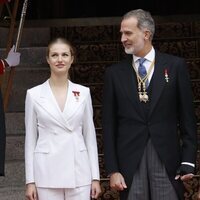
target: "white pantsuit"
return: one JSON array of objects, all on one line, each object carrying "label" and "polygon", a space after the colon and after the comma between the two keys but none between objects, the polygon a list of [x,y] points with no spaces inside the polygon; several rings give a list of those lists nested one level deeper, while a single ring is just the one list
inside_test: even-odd
[{"label": "white pantsuit", "polygon": [[41,188],[37,188],[38,197],[39,195],[40,199],[38,200],[90,200],[90,185],[86,185],[88,186],[84,186],[73,189],[57,189]]},{"label": "white pantsuit", "polygon": [[95,130],[93,120],[93,112],[89,88],[68,81],[68,91],[66,103],[63,112],[60,109],[52,92],[49,83],[49,79],[46,82],[27,91],[25,109],[25,125],[26,129],[25,150],[25,158],[26,184],[34,182],[38,188],[75,188],[83,186],[90,185],[92,180],[99,180],[99,172],[97,146]]}]

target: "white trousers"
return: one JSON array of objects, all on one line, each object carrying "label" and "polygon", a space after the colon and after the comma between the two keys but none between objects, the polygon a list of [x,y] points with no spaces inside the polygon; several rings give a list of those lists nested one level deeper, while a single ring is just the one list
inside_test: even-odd
[{"label": "white trousers", "polygon": [[37,188],[38,198],[38,200],[90,200],[90,195],[91,185],[86,185],[88,186],[84,186],[71,189],[49,188]]}]

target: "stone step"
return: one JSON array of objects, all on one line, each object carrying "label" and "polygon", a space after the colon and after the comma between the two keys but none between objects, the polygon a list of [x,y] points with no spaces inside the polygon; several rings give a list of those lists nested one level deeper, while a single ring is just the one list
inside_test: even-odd
[{"label": "stone step", "polygon": [[19,136],[19,137],[23,136],[25,131],[24,120],[24,112],[18,112],[13,113],[5,113],[6,128],[6,132],[7,136],[11,136],[11,137],[15,136]]},{"label": "stone step", "polygon": [[6,158],[5,156],[6,162],[15,161],[23,160],[24,158],[24,143],[25,139],[24,135],[20,136],[7,136],[6,139]]},{"label": "stone step", "polygon": [[15,75],[13,81],[12,90],[10,96],[7,112],[22,112],[24,111],[24,107],[26,91],[27,89],[32,88],[32,87],[42,83],[48,79],[49,75],[49,70],[43,69],[36,69],[38,70],[33,69],[29,70],[17,70],[15,71]]},{"label": "stone step", "polygon": [[[73,42],[79,41],[83,42],[87,42],[92,40],[95,41],[108,41],[108,35],[113,41],[113,31],[114,33],[113,25],[119,24],[119,18],[102,18],[94,19],[96,18],[88,19],[78,19],[44,20],[26,20],[23,29],[21,41],[20,45],[21,47],[34,46],[39,46],[44,45],[46,46],[50,38],[50,37],[54,37],[62,34],[64,36],[67,38],[73,38]],[[7,25],[0,27],[0,38],[7,38],[9,30]],[[0,43],[0,47],[6,47],[6,39]],[[17,27],[15,30],[15,34],[14,38],[16,38],[17,32]],[[85,35],[83,32],[88,31],[90,34]],[[118,36],[118,30],[116,30],[117,34]]]},{"label": "stone step", "polygon": [[0,200],[25,200],[25,186],[16,186],[10,187],[12,186],[9,186],[5,187],[0,187]]},{"label": "stone step", "polygon": [[5,165],[5,177],[0,177],[0,188],[3,187],[8,186],[12,187],[19,186],[23,186],[25,183],[25,178],[24,161],[17,160],[19,161],[7,161]]},{"label": "stone step", "polygon": [[[46,60],[46,47],[29,47],[25,48],[21,48],[17,50],[21,53],[20,61],[20,65],[24,67],[24,66],[29,67],[33,66],[42,65],[47,63]],[[5,53],[5,49],[1,48],[0,51],[0,55],[4,55]]]},{"label": "stone step", "polygon": [[[22,34],[21,40],[20,43],[20,47],[35,47],[46,46],[48,42],[50,39],[50,28],[46,27],[37,27],[33,28],[24,28]],[[0,38],[6,38],[3,40],[1,40],[0,46],[1,48],[5,48],[7,45],[7,39],[9,31],[9,29],[4,27],[0,27]],[[19,30],[15,29],[15,35],[13,41],[16,41],[17,33],[17,31]]]}]

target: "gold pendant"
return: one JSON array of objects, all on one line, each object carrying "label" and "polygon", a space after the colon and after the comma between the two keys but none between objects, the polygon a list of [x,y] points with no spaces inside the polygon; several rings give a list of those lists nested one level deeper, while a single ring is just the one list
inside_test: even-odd
[{"label": "gold pendant", "polygon": [[139,92],[139,96],[140,102],[144,102],[145,104],[149,99],[149,98],[146,92]]}]

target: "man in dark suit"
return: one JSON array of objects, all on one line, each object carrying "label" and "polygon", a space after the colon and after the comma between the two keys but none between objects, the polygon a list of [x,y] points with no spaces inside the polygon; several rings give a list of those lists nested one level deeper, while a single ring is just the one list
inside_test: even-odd
[{"label": "man in dark suit", "polygon": [[183,181],[191,179],[194,173],[196,156],[196,124],[193,106],[193,102],[189,76],[187,71],[187,67],[184,59],[175,56],[161,53],[153,48],[152,41],[155,30],[155,26],[154,21],[150,13],[140,9],[131,11],[124,15],[121,24],[121,41],[127,54],[130,54],[128,58],[107,68],[105,75],[103,98],[103,127],[105,158],[105,163],[108,174],[110,178],[110,186],[120,192],[120,200],[172,200],[183,199],[184,190],[183,185]]},{"label": "man in dark suit", "polygon": [[[1,91],[0,89],[0,176],[4,176],[5,172],[4,172],[5,154],[5,146],[6,140],[5,123],[5,119],[3,105],[3,101]],[[5,59],[1,59],[0,62],[0,75],[2,75],[5,71],[7,67],[17,66],[19,64],[20,60],[20,53],[18,52],[14,52],[14,47],[15,49],[14,45],[9,52],[7,58]]]}]

